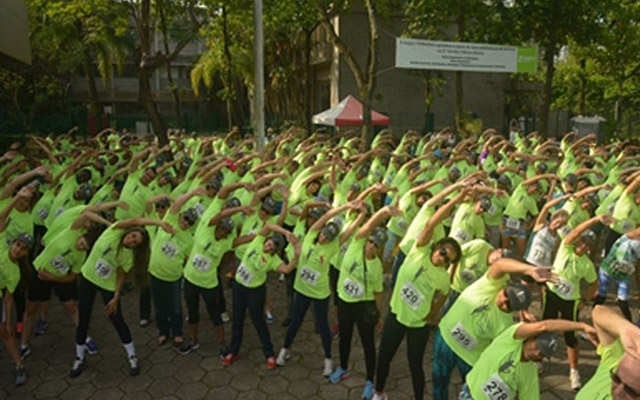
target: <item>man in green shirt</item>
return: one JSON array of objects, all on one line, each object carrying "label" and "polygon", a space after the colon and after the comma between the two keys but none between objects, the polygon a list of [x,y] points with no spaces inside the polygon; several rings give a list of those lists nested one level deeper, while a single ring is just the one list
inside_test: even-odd
[{"label": "man in green shirt", "polygon": [[640,329],[612,309],[598,304],[593,310],[592,317],[599,338],[598,353],[602,357],[598,368],[591,379],[576,396],[576,400],[605,400],[614,399],[619,400],[636,399],[640,398]]}]

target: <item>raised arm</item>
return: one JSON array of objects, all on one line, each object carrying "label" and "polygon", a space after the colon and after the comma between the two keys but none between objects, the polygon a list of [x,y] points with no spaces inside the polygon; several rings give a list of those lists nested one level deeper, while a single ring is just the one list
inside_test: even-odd
[{"label": "raised arm", "polygon": [[640,360],[640,329],[634,325],[615,310],[609,307],[602,305],[596,305],[593,309],[592,314],[593,322],[598,335],[601,345],[606,346],[612,343],[619,338],[624,348],[626,353],[637,360]]},{"label": "raised arm", "polygon": [[529,276],[538,282],[545,282],[553,278],[551,267],[543,266],[533,266],[513,259],[505,258],[501,258],[491,265],[486,275],[491,279],[496,280],[501,279],[508,274],[523,274]]},{"label": "raised arm", "polygon": [[605,214],[605,215],[596,216],[585,221],[580,224],[576,227],[567,235],[563,241],[564,245],[570,245],[574,243],[580,236],[584,232],[593,226],[598,222],[600,222],[605,225],[611,225],[614,221],[613,217]]},{"label": "raised arm", "polygon": [[538,215],[534,226],[533,231],[536,232],[543,228],[545,226],[550,209],[551,209],[561,202],[571,197],[571,194],[567,194],[552,200],[546,203],[545,204],[542,209]]},{"label": "raised arm", "polygon": [[185,203],[195,196],[206,196],[206,190],[202,188],[197,188],[185,194],[178,197],[174,202],[169,210],[173,214],[177,214],[181,209]]},{"label": "raised arm", "polygon": [[360,239],[368,237],[370,233],[374,228],[378,226],[386,219],[391,216],[398,216],[402,215],[401,211],[398,208],[390,206],[385,206],[379,210],[361,227],[356,235],[356,239]]},{"label": "raised arm", "polygon": [[420,233],[416,242],[416,247],[421,247],[427,245],[431,240],[434,229],[448,217],[452,212],[457,204],[463,201],[463,199],[472,191],[468,188],[464,188],[455,198],[439,208],[429,220],[423,229]]}]

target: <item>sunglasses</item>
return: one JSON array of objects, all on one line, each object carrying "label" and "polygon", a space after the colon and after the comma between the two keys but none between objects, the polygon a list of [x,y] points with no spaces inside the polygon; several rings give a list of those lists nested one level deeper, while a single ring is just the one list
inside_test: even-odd
[{"label": "sunglasses", "polygon": [[612,382],[617,386],[618,385],[623,385],[623,389],[626,395],[630,397],[631,398],[636,399],[640,397],[640,394],[638,393],[632,388],[622,381],[622,380],[616,372],[612,369],[609,371]]},{"label": "sunglasses", "polygon": [[444,260],[446,264],[451,264],[452,262],[451,258],[449,256],[447,251],[445,247],[440,247],[438,251],[440,256],[443,257]]},{"label": "sunglasses", "polygon": [[508,310],[511,310],[510,300],[509,299],[508,294],[506,289],[504,289],[503,292],[503,294],[506,300],[505,304]]}]

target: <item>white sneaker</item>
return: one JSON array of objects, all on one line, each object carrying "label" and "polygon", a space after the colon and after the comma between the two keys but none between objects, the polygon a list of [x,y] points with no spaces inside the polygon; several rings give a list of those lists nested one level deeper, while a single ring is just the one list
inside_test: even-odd
[{"label": "white sneaker", "polygon": [[276,360],[276,364],[280,366],[284,366],[285,364],[291,357],[290,351],[284,348],[281,348],[281,349]]},{"label": "white sneaker", "polygon": [[324,361],[324,367],[323,376],[326,378],[330,377],[332,374],[334,369],[333,364],[331,359],[327,358]]},{"label": "white sneaker", "polygon": [[278,278],[279,282],[284,282],[285,280],[285,276],[282,272]]},{"label": "white sneaker", "polygon": [[576,391],[580,389],[582,387],[580,375],[578,370],[571,370],[570,373],[570,379],[571,389]]},{"label": "white sneaker", "polygon": [[376,393],[375,392],[371,400],[388,400],[388,398],[384,392],[382,395],[379,395]]}]

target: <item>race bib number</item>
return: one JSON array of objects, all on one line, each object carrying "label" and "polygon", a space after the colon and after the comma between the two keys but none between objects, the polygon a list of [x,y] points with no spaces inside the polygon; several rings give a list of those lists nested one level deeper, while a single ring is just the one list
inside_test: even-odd
[{"label": "race bib number", "polygon": [[625,233],[633,229],[634,228],[634,224],[632,221],[628,220],[624,220],[622,223],[622,229]]},{"label": "race bib number", "polygon": [[410,282],[406,282],[401,288],[400,293],[401,298],[408,306],[414,310],[417,310],[425,299],[421,292],[416,289]]},{"label": "race bib number", "polygon": [[610,265],[611,270],[615,273],[623,275],[630,275],[634,273],[635,271],[635,267],[633,263],[628,262],[624,261],[614,260]]},{"label": "race bib number", "polygon": [[300,279],[304,282],[312,286],[316,286],[320,277],[320,272],[316,271],[305,265],[300,269]]},{"label": "race bib number", "polygon": [[356,282],[351,280],[352,279],[346,278],[343,284],[343,288],[345,292],[349,297],[358,299],[362,298],[364,294],[364,290],[363,286]]},{"label": "race bib number", "polygon": [[516,230],[520,229],[522,222],[519,220],[514,218],[508,217],[506,218],[506,222],[505,224],[507,228]]},{"label": "race bib number", "polygon": [[171,242],[166,242],[162,245],[161,250],[168,258],[172,259],[176,257],[176,256],[179,252],[179,248],[176,246]]},{"label": "race bib number", "polygon": [[200,254],[196,254],[193,258],[192,263],[195,269],[201,272],[208,272],[210,269],[211,264],[211,260],[208,258]]},{"label": "race bib number", "polygon": [[511,400],[509,388],[497,373],[489,378],[482,386],[482,390],[489,400]]},{"label": "race bib number", "polygon": [[457,229],[453,236],[459,243],[466,243],[468,240],[469,242],[470,237],[469,233],[466,232],[461,229]]},{"label": "race bib number", "polygon": [[454,339],[463,347],[468,351],[472,351],[476,346],[478,342],[475,338],[464,329],[459,321],[456,326],[451,330],[451,334]]},{"label": "race bib number", "polygon": [[66,210],[65,209],[64,207],[59,207],[54,213],[54,217],[57,217]]},{"label": "race bib number", "polygon": [[41,220],[45,220],[48,217],[49,213],[48,209],[43,207],[37,211],[37,215]]},{"label": "race bib number", "polygon": [[247,268],[245,264],[240,264],[240,265],[237,270],[236,275],[236,279],[240,281],[243,285],[249,287],[254,277],[253,273]]},{"label": "race bib number", "polygon": [[50,263],[55,270],[62,275],[67,275],[70,269],[70,266],[62,256],[59,255],[54,258],[50,260]]},{"label": "race bib number", "polygon": [[575,290],[575,285],[572,283],[562,278],[558,278],[558,281],[554,285],[557,294],[566,300],[570,300]]},{"label": "race bib number", "polygon": [[102,259],[98,259],[95,266],[95,272],[97,276],[103,279],[108,279],[112,273],[113,271],[113,267],[106,262],[106,261]]},{"label": "race bib number", "polygon": [[540,265],[546,265],[550,264],[550,260],[549,253],[542,245],[536,245],[532,247],[530,254],[531,254],[531,260],[533,264]]}]

